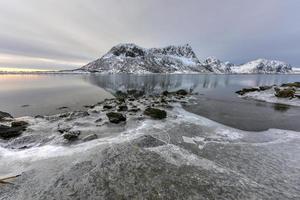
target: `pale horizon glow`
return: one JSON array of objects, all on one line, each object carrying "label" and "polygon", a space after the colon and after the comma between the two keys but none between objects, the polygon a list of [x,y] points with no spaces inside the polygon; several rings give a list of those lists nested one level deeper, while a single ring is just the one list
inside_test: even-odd
[{"label": "pale horizon glow", "polygon": [[289,63],[294,67],[300,67],[300,26],[296,26],[300,20],[300,1],[292,0],[255,0],[251,1],[231,0],[222,1],[218,0],[133,0],[42,0],[0,0],[0,67],[11,68],[33,68],[53,70],[74,69],[84,65],[102,56],[114,46],[121,43],[134,43],[145,48],[172,45],[190,44],[201,61],[210,56],[236,64],[240,64],[260,58],[279,60]]},{"label": "pale horizon glow", "polygon": [[26,68],[21,68],[7,67],[0,67],[0,72],[43,72],[48,71],[50,70],[42,69]]}]

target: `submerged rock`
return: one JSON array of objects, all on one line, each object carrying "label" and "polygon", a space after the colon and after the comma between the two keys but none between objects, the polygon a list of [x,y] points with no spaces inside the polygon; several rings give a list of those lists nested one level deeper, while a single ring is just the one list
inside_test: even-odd
[{"label": "submerged rock", "polygon": [[62,106],[62,107],[57,108],[57,110],[61,110],[68,109],[70,108],[66,106]]},{"label": "submerged rock", "polygon": [[166,143],[150,135],[146,135],[142,136],[134,141],[132,142],[139,147],[145,148],[161,146],[166,144]]},{"label": "submerged rock", "polygon": [[126,121],[126,116],[123,115],[123,114],[115,112],[110,112],[106,114],[110,122],[113,123],[117,124],[121,122]]},{"label": "submerged rock", "polygon": [[68,132],[63,135],[64,139],[70,140],[74,140],[78,139],[78,135],[79,136],[81,132],[79,131],[71,131],[69,132]]},{"label": "submerged rock", "polygon": [[163,119],[167,117],[167,115],[166,111],[155,108],[150,108],[152,107],[148,108],[144,111],[144,114],[149,116],[155,119]]}]

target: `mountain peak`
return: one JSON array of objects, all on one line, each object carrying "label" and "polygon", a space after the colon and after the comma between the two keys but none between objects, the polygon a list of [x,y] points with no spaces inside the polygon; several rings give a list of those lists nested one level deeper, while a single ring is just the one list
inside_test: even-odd
[{"label": "mountain peak", "polygon": [[106,54],[101,58],[94,61],[82,67],[81,70],[96,72],[121,73],[163,73],[186,72],[210,72],[201,64],[196,55],[189,44],[179,45],[177,46],[173,45],[161,48],[143,48],[135,44],[131,43],[123,43],[115,46]]}]

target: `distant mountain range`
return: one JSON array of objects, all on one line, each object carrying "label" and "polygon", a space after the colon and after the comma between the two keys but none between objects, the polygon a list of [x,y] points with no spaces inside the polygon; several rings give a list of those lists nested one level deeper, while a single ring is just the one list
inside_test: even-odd
[{"label": "distant mountain range", "polygon": [[223,62],[213,57],[206,58],[202,63],[197,57],[190,45],[174,46],[170,46],[162,48],[150,48],[148,49],[140,47],[134,44],[120,44],[113,47],[110,51],[100,58],[91,62],[84,66],[73,71],[82,72],[118,73],[134,73],[138,74],[151,73],[206,73],[229,74],[233,74],[237,73],[241,74],[258,73],[268,74],[277,73],[293,73],[292,66],[281,61],[262,59],[255,60],[242,65],[235,65],[229,62]]}]

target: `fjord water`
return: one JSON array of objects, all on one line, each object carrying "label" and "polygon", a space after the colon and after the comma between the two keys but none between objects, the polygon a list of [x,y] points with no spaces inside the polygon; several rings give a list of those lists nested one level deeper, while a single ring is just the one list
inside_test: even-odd
[{"label": "fjord water", "polygon": [[[197,74],[189,75],[132,75],[128,74],[110,75],[85,74],[67,75],[56,75],[36,74],[34,75],[0,75],[0,110],[8,112],[17,117],[24,116],[46,115],[60,113],[65,111],[78,110],[83,110],[85,105],[90,105],[102,101],[106,98],[112,98],[110,92],[114,92],[118,90],[139,89],[146,91],[148,94],[155,93],[159,93],[165,90],[175,90],[183,88],[188,90],[192,90],[198,94],[193,105],[186,105],[185,109],[196,114],[203,116],[226,125],[244,130],[260,131],[275,128],[293,130],[300,130],[300,124],[297,122],[300,115],[300,108],[292,106],[274,104],[239,98],[234,92],[244,87],[252,87],[266,85],[280,84],[295,81],[300,81],[300,75],[201,75]],[[62,107],[68,107],[64,109],[58,109]]]},{"label": "fjord water", "polygon": [[[273,104],[238,98],[234,92],[242,87],[278,84],[299,80],[300,76],[290,75],[145,75],[141,76],[131,75],[93,75],[65,75],[61,76],[45,75],[46,79],[55,80],[61,84],[65,81],[75,87],[93,88],[101,100],[106,95],[117,90],[140,89],[149,94],[158,93],[164,90],[174,90],[184,88],[199,93],[182,107],[174,103],[174,109],[168,110],[168,119],[160,121],[145,119],[130,120],[124,125],[116,126],[110,125],[96,126],[94,122],[99,116],[90,110],[91,116],[71,122],[60,119],[47,121],[42,119],[28,118],[34,125],[22,138],[11,141],[0,141],[0,177],[21,174],[14,184],[3,186],[0,191],[0,198],[7,199],[244,199],[300,199],[300,157],[299,108],[293,106],[289,107],[276,106]],[[63,122],[71,124],[82,131],[98,134],[98,139],[88,142],[63,145],[56,130],[58,124]],[[27,141],[28,136],[43,137],[48,134],[51,141],[40,143],[34,140],[35,146],[25,149],[11,149],[19,142]],[[74,89],[69,101],[77,97],[86,103],[90,97]],[[58,95],[63,95],[66,91],[58,93],[51,92],[53,102],[60,108]],[[143,147],[139,141],[147,134],[154,138],[147,142],[148,147]],[[30,112],[37,114],[32,103]],[[95,98],[94,103],[101,101]],[[53,90],[58,86],[54,83]],[[49,112],[59,112],[55,109]]]}]

